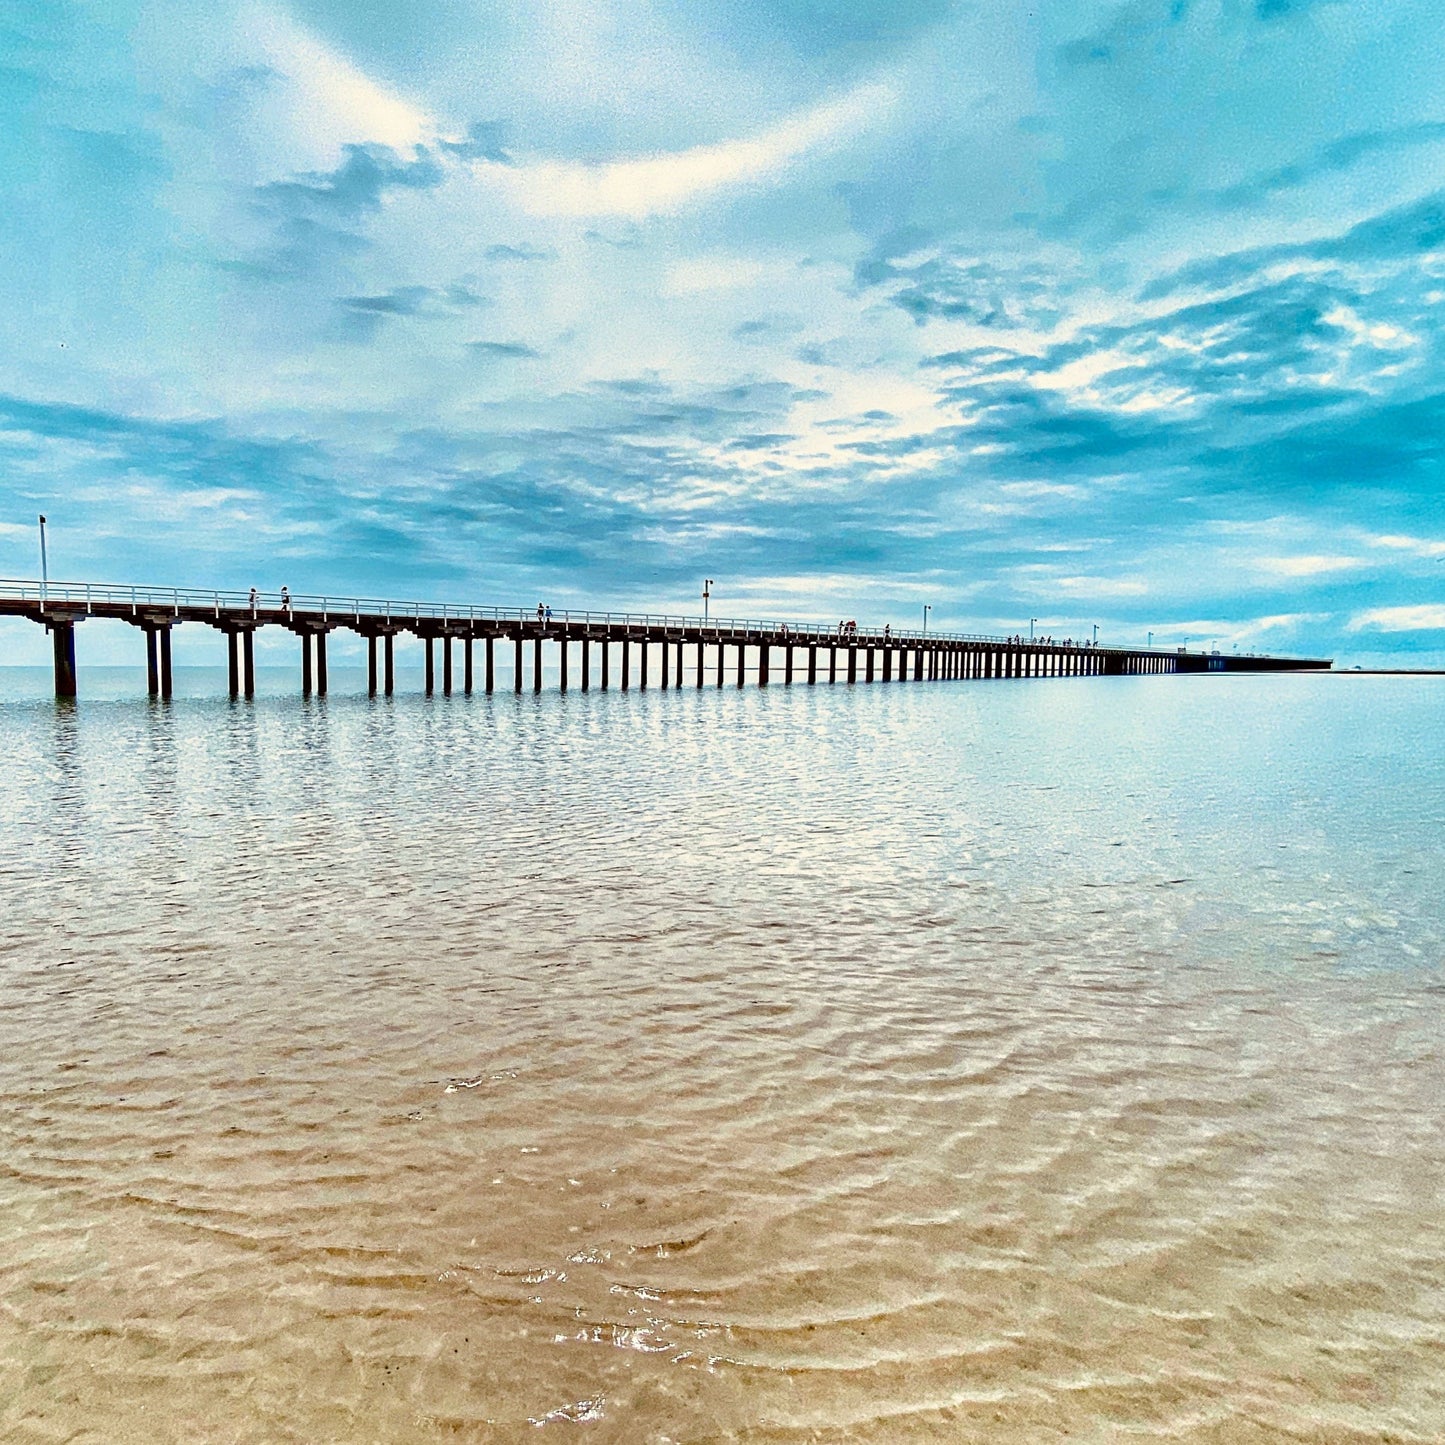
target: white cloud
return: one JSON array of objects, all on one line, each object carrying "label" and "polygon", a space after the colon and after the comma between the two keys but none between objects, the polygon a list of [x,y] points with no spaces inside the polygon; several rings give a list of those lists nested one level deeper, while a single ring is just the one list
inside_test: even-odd
[{"label": "white cloud", "polygon": [[1312,576],[1353,569],[1363,565],[1360,559],[1345,556],[1312,554],[1286,557],[1260,558],[1257,563],[1261,568],[1276,575],[1295,578]]},{"label": "white cloud", "polygon": [[287,128],[298,151],[310,152],[308,159],[295,158],[299,165],[334,165],[346,143],[379,143],[404,152],[435,133],[435,125],[423,111],[389,91],[281,11],[258,4],[243,14],[242,26],[286,84],[277,98],[286,113]]},{"label": "white cloud", "polygon": [[534,215],[639,217],[671,211],[725,187],[761,183],[782,174],[806,156],[834,146],[879,119],[892,107],[895,95],[889,86],[874,82],[789,117],[757,135],[679,151],[591,165],[567,161],[537,161],[513,167],[478,161],[474,170],[511,195],[518,207]]},{"label": "white cloud", "polygon": [[1401,632],[1435,630],[1445,630],[1445,604],[1423,604],[1372,609],[1356,615],[1347,624],[1349,631],[1376,630],[1386,632]]},{"label": "white cloud", "polygon": [[1370,545],[1381,548],[1411,552],[1420,557],[1436,558],[1445,557],[1445,541],[1440,541],[1399,534],[1375,535],[1367,539]]},{"label": "white cloud", "polygon": [[765,263],[754,258],[716,254],[707,254],[679,261],[668,267],[662,282],[662,295],[676,297],[718,290],[726,290],[755,285],[769,276],[770,271],[791,273],[794,268],[789,264],[771,268]]},{"label": "white cloud", "polygon": [[1149,587],[1140,579],[1075,576],[1053,579],[1048,585],[1070,597],[1131,597],[1147,595]]}]

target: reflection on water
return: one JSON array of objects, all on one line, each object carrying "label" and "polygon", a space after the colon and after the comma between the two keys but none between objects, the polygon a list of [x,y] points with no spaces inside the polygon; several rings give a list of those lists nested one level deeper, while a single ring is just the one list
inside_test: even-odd
[{"label": "reflection on water", "polygon": [[1445,780],[1435,747],[1444,695],[1430,679],[1150,678],[1036,683],[482,698],[97,700],[0,703],[0,1132],[0,1434],[19,1440],[510,1440],[548,1434],[599,1441],[1435,1440],[1445,1436],[1445,1079],[1440,1016],[1445,1003]]}]

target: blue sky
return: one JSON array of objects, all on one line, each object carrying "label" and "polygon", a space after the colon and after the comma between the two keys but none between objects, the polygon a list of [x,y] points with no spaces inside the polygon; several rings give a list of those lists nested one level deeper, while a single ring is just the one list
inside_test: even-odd
[{"label": "blue sky", "polygon": [[1030,7],[1001,0],[331,0],[10,4],[0,25],[0,574],[35,575],[35,512],[51,516],[55,574],[488,601],[696,608],[702,576],[716,577],[719,612],[909,622],[930,602],[940,626],[1067,633],[1327,653],[1349,661],[1445,662],[1445,349],[1445,77],[1438,0],[1143,0]]}]

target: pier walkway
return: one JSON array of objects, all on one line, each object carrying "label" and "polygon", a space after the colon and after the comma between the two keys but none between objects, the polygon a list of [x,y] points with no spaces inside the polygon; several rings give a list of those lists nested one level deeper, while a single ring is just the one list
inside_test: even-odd
[{"label": "pier walkway", "polygon": [[145,634],[149,692],[164,699],[172,692],[171,631],[185,622],[209,626],[226,635],[231,695],[254,695],[253,635],[262,627],[283,627],[299,637],[302,694],[327,692],[327,636],[345,628],[367,640],[369,692],[393,693],[395,638],[410,633],[424,643],[425,691],[494,691],[497,649],[511,649],[513,690],[523,691],[530,657],[531,689],[542,690],[545,647],[556,648],[558,684],[565,691],[574,677],[581,690],[615,684],[623,688],[743,685],[750,674],[757,683],[853,683],[1329,669],[1331,659],[1109,646],[1080,641],[887,628],[847,630],[823,624],[572,610],[518,609],[347,597],[0,579],[0,616],[21,616],[49,629],[53,641],[55,692],[60,697],[76,696],[76,626],[92,617],[125,621]]}]

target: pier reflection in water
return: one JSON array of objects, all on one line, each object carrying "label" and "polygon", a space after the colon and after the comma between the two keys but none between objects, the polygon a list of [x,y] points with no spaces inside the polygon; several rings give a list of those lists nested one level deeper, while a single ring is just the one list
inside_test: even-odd
[{"label": "pier reflection in water", "polygon": [[1129,678],[1021,689],[846,689],[379,699],[343,695],[335,674],[330,698],[148,702],[86,685],[78,707],[38,698],[1,704],[0,1131],[0,1434],[16,1439],[514,1440],[548,1432],[597,1441],[1191,1439],[1433,1439],[1445,1432],[1440,1363],[1445,1312],[1442,827],[1438,697],[1429,679]]}]

